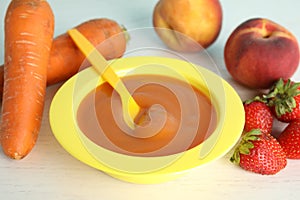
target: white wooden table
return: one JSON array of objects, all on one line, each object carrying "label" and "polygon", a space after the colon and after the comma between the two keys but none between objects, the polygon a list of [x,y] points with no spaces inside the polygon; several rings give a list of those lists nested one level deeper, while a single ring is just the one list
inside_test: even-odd
[{"label": "white wooden table", "polygon": [[[105,200],[164,199],[259,199],[267,198],[272,199],[300,199],[300,160],[289,160],[286,168],[276,175],[272,176],[264,176],[244,171],[228,162],[229,154],[214,162],[194,170],[187,175],[174,181],[155,185],[138,185],[126,183],[112,178],[103,173],[84,164],[75,159],[61,147],[54,137],[50,128],[48,114],[49,106],[54,95],[61,83],[48,88],[42,126],[36,146],[28,157],[20,161],[9,160],[0,151],[0,199],[58,199],[101,199]],[[218,66],[222,76],[235,88],[243,100],[252,97],[256,92],[239,85],[232,80],[225,69],[223,58],[223,48],[228,37],[234,28],[242,22],[252,17],[266,17],[286,27],[300,40],[300,1],[296,0],[275,1],[269,0],[262,1],[258,0],[247,1],[221,0],[224,18],[222,31],[217,41],[207,50]],[[115,0],[86,0],[82,1],[64,0],[48,0],[53,8],[56,19],[55,35],[61,34],[70,28],[88,19],[99,17],[105,17],[113,19],[126,26],[129,31],[137,28],[152,27],[152,11],[157,0],[133,0],[129,1]],[[9,0],[0,0],[0,63],[3,63],[3,37],[4,16]],[[300,68],[292,78],[300,82]],[[284,124],[276,124],[277,129],[282,129]]]}]

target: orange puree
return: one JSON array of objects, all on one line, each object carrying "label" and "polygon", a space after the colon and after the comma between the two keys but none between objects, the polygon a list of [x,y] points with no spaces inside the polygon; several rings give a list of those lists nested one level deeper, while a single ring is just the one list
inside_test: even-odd
[{"label": "orange puree", "polygon": [[134,76],[128,76],[122,79],[136,101],[142,108],[140,116],[135,120],[137,124],[137,128],[133,130],[127,127],[123,119],[121,101],[119,96],[108,83],[103,83],[85,97],[81,103],[78,110],[77,117],[79,127],[84,134],[91,140],[98,145],[110,150],[128,155],[149,156],[157,156],[168,155],[181,152],[194,147],[204,141],[212,133],[215,128],[217,119],[215,110],[207,96],[187,82],[176,79],[163,76],[151,75],[136,75]]}]

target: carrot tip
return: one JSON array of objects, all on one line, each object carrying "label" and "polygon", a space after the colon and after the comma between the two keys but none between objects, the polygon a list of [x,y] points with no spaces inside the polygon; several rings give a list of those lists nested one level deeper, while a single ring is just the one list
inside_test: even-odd
[{"label": "carrot tip", "polygon": [[17,160],[21,160],[24,156],[20,155],[17,153],[16,153],[13,155],[14,156],[10,158]]}]

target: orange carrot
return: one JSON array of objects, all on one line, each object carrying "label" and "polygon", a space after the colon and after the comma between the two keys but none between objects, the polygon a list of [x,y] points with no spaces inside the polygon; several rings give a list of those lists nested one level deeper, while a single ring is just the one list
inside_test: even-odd
[{"label": "orange carrot", "polygon": [[54,29],[54,18],[51,7],[46,0],[11,0],[5,16],[5,35],[4,80],[2,110],[2,119],[0,127],[2,149],[7,156],[14,159],[20,159],[27,155],[32,149],[37,139],[40,128],[43,111],[44,101],[46,88],[47,70],[52,42]]},{"label": "orange carrot", "polygon": [[4,66],[2,66],[4,65],[0,66],[0,101],[2,98],[3,91],[4,77]]},{"label": "orange carrot", "polygon": [[[109,19],[103,18],[98,19],[93,19],[85,22],[81,24],[76,27],[85,37],[95,45],[99,47],[98,49],[103,55],[107,60],[112,59],[120,57],[124,54],[126,47],[126,42],[125,33],[120,25],[114,21]],[[50,59],[49,64],[47,70],[47,85],[50,85],[67,80],[69,78],[73,75],[77,73],[82,64],[85,59],[84,55],[81,52],[66,32],[53,40],[53,42],[50,54]],[[3,68],[4,67],[0,66],[0,98],[1,98],[3,83]]]},{"label": "orange carrot", "polygon": [[[126,47],[126,40],[124,32],[120,26],[114,21],[106,18],[100,19],[95,19],[87,21],[75,27],[79,31],[95,46],[99,47],[98,49],[107,60],[112,59],[120,57],[124,54]],[[67,33],[66,33],[55,38],[51,51],[50,62],[49,61],[47,80],[48,85],[67,80],[69,78],[73,75],[77,73],[82,64],[85,59],[85,57],[77,47],[73,41]]]}]

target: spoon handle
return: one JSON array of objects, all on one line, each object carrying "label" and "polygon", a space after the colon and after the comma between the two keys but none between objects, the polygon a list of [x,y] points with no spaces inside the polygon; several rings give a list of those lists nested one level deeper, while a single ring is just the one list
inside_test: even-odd
[{"label": "spoon handle", "polygon": [[81,51],[87,58],[95,69],[119,94],[121,98],[122,106],[123,113],[124,119],[128,126],[133,129],[135,125],[134,123],[134,119],[140,111],[140,107],[133,98],[120,78],[114,71],[110,66],[108,62],[94,46],[76,29],[71,29],[67,32],[73,40]]}]

